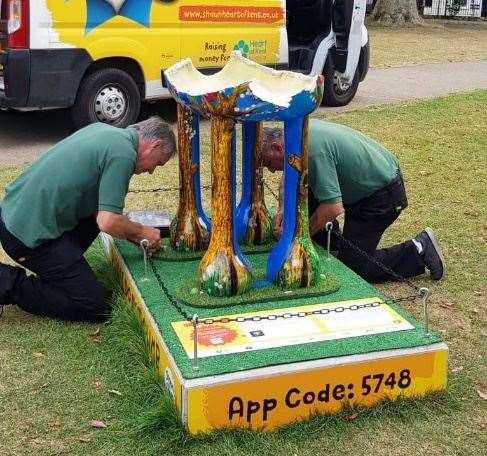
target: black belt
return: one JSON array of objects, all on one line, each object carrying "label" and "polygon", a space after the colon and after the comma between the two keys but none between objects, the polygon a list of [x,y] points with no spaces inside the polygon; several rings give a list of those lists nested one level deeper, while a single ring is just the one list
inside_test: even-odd
[{"label": "black belt", "polygon": [[396,175],[390,183],[380,189],[377,190],[370,195],[361,199],[354,203],[350,204],[344,204],[345,209],[350,211],[352,209],[357,208],[374,200],[388,195],[394,196],[397,201],[393,202],[397,209],[401,210],[407,207],[407,200],[405,192],[403,178],[400,169],[397,169]]}]

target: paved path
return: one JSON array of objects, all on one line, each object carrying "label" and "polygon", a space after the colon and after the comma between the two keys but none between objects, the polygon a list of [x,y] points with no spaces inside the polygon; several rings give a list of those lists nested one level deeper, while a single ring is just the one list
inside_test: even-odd
[{"label": "paved path", "polygon": [[356,97],[348,106],[337,110],[351,110],[371,106],[404,101],[419,98],[426,98],[439,96],[454,92],[464,91],[483,88],[487,88],[487,60],[480,61],[460,62],[452,62],[436,64],[428,64],[382,69],[371,69],[366,78],[360,85]]},{"label": "paved path", "polygon": [[[481,61],[430,64],[382,69],[371,69],[365,81],[361,83],[356,97],[348,106],[341,108],[319,108],[324,112],[338,112],[419,98],[434,97],[454,92],[471,90],[481,88],[487,88],[487,60]],[[52,145],[72,132],[68,112],[64,110],[57,111],[33,112],[20,113],[16,112],[0,112],[0,166],[28,162]],[[156,104],[155,107],[149,108],[149,112],[157,111],[169,121],[174,121],[175,110],[172,102],[165,101]]]}]

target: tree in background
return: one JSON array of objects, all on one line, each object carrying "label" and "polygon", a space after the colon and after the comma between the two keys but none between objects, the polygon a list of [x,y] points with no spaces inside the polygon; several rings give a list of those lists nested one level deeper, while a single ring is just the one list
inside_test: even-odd
[{"label": "tree in background", "polygon": [[419,15],[417,5],[417,0],[378,0],[371,15],[371,20],[382,25],[399,25],[407,23],[414,24],[423,22]]}]

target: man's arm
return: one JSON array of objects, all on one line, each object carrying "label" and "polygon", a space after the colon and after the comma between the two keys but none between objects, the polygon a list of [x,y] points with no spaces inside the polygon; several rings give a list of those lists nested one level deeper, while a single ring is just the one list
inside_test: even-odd
[{"label": "man's arm", "polygon": [[334,203],[322,203],[318,206],[313,214],[310,218],[310,233],[312,237],[319,231],[325,227],[326,223],[330,222],[336,219],[340,214],[344,213],[344,208],[341,202]]},{"label": "man's arm", "polygon": [[142,225],[131,221],[126,217],[116,213],[105,211],[99,211],[96,218],[96,222],[100,230],[117,238],[126,239],[138,244],[141,240],[146,239],[149,241],[149,251],[153,253],[158,250],[160,241],[160,232],[158,229]]}]

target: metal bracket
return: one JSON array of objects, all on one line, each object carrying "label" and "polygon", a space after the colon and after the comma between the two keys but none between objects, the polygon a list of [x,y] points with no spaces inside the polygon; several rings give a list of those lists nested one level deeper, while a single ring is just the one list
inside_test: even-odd
[{"label": "metal bracket", "polygon": [[333,227],[333,223],[331,222],[327,222],[325,226],[325,229],[327,233],[327,254],[329,259],[331,256],[330,248],[331,246],[331,234]]},{"label": "metal bracket", "polygon": [[193,348],[194,351],[193,356],[193,368],[194,372],[199,370],[198,361],[198,324],[199,318],[197,314],[194,314],[191,321],[193,326],[193,337],[194,341]]},{"label": "metal bracket", "polygon": [[140,242],[140,246],[143,254],[144,268],[144,274],[147,279],[147,263],[148,253],[149,241],[146,239],[142,239]]},{"label": "metal bracket", "polygon": [[425,332],[426,335],[429,335],[429,321],[428,304],[427,299],[429,295],[429,289],[424,287],[423,287],[418,290],[418,298],[422,299],[423,309],[423,317]]}]

